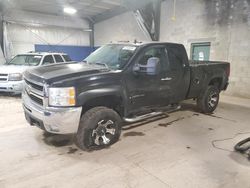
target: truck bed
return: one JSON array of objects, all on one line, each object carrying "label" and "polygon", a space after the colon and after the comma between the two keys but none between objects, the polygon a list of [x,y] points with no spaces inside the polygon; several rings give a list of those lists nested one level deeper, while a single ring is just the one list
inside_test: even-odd
[{"label": "truck bed", "polygon": [[190,85],[188,94],[187,99],[193,98],[197,98],[206,86],[209,85],[209,82],[214,79],[220,79],[221,85],[219,86],[222,91],[225,88],[228,81],[227,78],[229,77],[224,75],[230,74],[229,73],[229,68],[230,64],[228,62],[216,61],[191,61],[193,60],[189,61],[190,67]]}]

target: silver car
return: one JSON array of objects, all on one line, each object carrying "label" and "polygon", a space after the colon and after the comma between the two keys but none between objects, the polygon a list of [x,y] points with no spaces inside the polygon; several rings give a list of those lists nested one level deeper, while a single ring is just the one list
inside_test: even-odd
[{"label": "silver car", "polygon": [[33,67],[38,66],[46,65],[56,63],[70,62],[72,61],[67,54],[61,53],[53,53],[47,52],[35,53],[31,52],[29,53],[16,55],[11,61],[3,65],[0,65],[0,92],[10,92],[14,94],[19,94],[22,92],[23,86],[23,72],[28,69]]}]

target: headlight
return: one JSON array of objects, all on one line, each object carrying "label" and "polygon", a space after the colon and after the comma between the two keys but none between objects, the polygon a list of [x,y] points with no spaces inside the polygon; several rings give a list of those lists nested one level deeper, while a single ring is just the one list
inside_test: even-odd
[{"label": "headlight", "polygon": [[48,89],[49,95],[49,105],[54,106],[74,106],[75,104],[75,88],[73,87],[69,87],[65,88],[50,88]]},{"label": "headlight", "polygon": [[21,81],[23,79],[23,75],[20,73],[13,73],[9,74],[8,80],[11,81]]}]

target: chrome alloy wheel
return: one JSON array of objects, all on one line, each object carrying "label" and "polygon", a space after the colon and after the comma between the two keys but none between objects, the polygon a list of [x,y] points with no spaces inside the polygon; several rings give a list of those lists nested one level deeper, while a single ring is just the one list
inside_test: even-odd
[{"label": "chrome alloy wheel", "polygon": [[212,92],[208,97],[208,104],[210,108],[211,108],[215,107],[218,101],[219,95],[218,97],[218,93],[214,92]]},{"label": "chrome alloy wheel", "polygon": [[96,129],[93,130],[92,134],[92,138],[95,144],[99,146],[100,145],[107,145],[111,142],[114,137],[116,133],[116,127],[115,123],[111,120],[102,120],[98,122]]}]

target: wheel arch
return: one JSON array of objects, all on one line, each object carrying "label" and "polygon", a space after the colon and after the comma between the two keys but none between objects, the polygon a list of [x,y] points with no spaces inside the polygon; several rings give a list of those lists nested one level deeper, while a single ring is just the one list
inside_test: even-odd
[{"label": "wheel arch", "polygon": [[87,94],[85,94],[81,96],[82,100],[81,99],[82,113],[83,114],[92,108],[97,107],[103,106],[114,110],[115,111],[116,111],[122,118],[125,112],[124,103],[124,99],[120,93],[116,92],[109,92],[103,93],[97,92],[99,93],[94,92],[90,92]]},{"label": "wheel arch", "polygon": [[222,86],[223,78],[221,77],[215,77],[213,78],[209,81],[208,86],[212,86],[211,85],[215,86],[220,90]]}]

